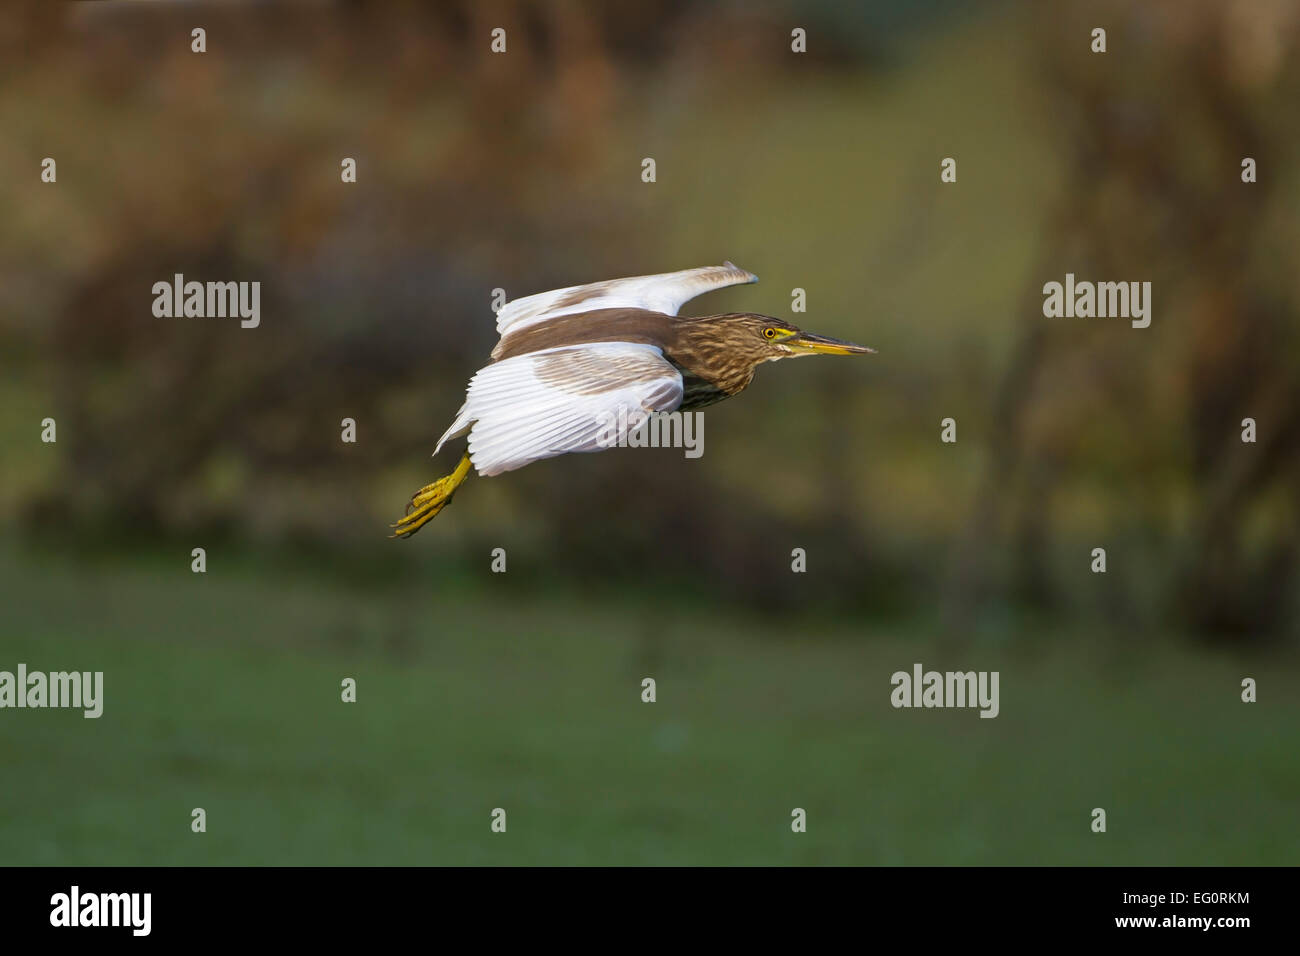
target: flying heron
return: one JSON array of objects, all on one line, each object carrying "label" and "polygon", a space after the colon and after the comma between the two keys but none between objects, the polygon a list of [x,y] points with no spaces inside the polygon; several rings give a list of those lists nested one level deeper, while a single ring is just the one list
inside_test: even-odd
[{"label": "flying heron", "polygon": [[751,313],[732,313],[700,317],[679,317],[676,313],[685,302],[709,290],[756,282],[758,277],[728,262],[718,266],[599,282],[530,295],[506,304],[496,316],[500,339],[491,353],[492,362],[477,372],[470,381],[465,402],[433,452],[435,456],[448,441],[468,433],[467,449],[453,472],[414,493],[404,517],[393,525],[395,536],[410,537],[448,504],[472,466],[484,477],[497,475],[539,460],[572,452],[593,452],[608,447],[602,435],[611,415],[638,422],[650,413],[697,409],[737,394],[748,386],[759,363],[812,354],[848,355],[875,352],[867,347],[803,331],[783,320]]}]

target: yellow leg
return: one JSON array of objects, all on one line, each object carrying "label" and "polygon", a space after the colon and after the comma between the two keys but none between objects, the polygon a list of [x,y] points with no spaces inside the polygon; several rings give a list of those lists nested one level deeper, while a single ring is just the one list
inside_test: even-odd
[{"label": "yellow leg", "polygon": [[451,500],[455,492],[468,476],[471,466],[470,456],[466,452],[452,473],[426,486],[415,493],[407,507],[407,515],[391,526],[394,530],[392,537],[408,537],[416,532],[441,511]]}]

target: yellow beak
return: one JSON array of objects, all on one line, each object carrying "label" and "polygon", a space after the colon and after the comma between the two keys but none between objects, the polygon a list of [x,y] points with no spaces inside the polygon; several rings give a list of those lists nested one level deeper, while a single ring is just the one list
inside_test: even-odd
[{"label": "yellow beak", "polygon": [[875,349],[825,336],[805,332],[801,332],[781,343],[792,348],[797,352],[803,352],[820,354],[845,355],[875,353]]}]

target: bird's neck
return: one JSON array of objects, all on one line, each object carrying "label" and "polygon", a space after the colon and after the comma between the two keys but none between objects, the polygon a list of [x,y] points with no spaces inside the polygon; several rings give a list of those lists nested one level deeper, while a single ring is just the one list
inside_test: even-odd
[{"label": "bird's neck", "polygon": [[727,395],[734,395],[746,388],[752,380],[755,367],[752,363],[739,361],[725,336],[718,337],[718,325],[730,316],[708,316],[704,317],[672,317],[672,322],[664,349],[665,355],[685,372],[707,382]]}]

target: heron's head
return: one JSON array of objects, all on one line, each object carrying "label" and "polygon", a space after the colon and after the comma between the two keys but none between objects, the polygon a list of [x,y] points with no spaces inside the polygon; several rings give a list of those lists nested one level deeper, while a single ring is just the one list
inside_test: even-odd
[{"label": "heron's head", "polygon": [[731,346],[739,353],[750,359],[754,365],[764,362],[807,355],[849,355],[873,353],[874,349],[838,339],[804,331],[787,322],[770,317],[752,314],[738,314],[722,317],[726,322],[726,336]]}]

